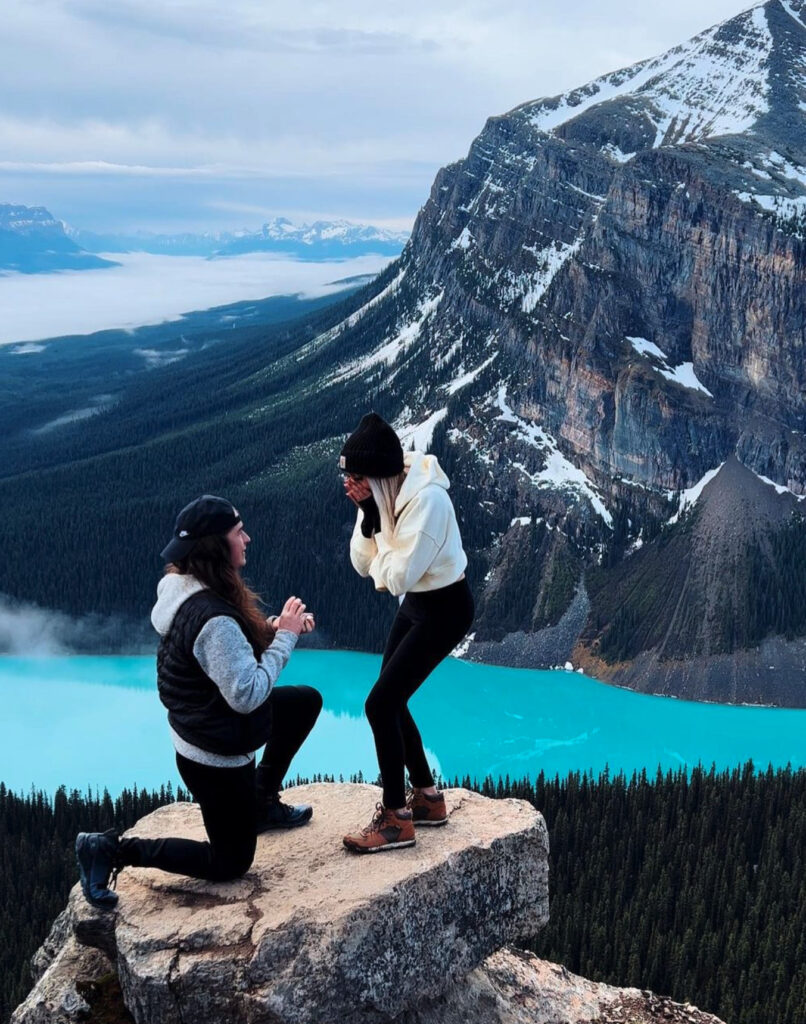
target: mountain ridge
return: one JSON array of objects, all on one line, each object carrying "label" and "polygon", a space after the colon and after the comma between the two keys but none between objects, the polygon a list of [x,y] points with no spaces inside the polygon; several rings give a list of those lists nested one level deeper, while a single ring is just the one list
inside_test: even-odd
[{"label": "mountain ridge", "polygon": [[62,224],[44,207],[29,207],[17,204],[0,203],[0,271],[14,271],[22,273],[45,273],[60,270],[84,270],[109,268],[119,265],[114,262],[91,255],[67,235]]},{"label": "mountain ridge", "polygon": [[[624,111],[624,97],[589,106],[547,133],[529,122],[536,101],[489,120],[464,159],[440,170],[400,259],[342,308],[265,354],[241,352],[220,369],[226,386],[207,376],[191,380],[196,363],[165,369],[165,384],[118,410],[130,429],[99,415],[71,440],[72,451],[109,460],[124,432],[150,446],[139,458],[171,460],[186,447],[194,466],[209,447],[204,486],[233,489],[233,498],[275,516],[310,517],[321,552],[298,548],[282,565],[312,585],[317,608],[331,607],[320,578],[322,563],[347,571],[343,550],[349,509],[334,524],[326,509],[310,511],[309,487],[338,501],[332,463],[342,438],[366,408],[374,407],[395,425],[405,442],[434,450],[451,478],[477,600],[477,621],[466,655],[537,667],[598,657],[603,678],[636,686],[630,666],[648,660],[674,683],[684,669],[686,695],[729,700],[697,659],[719,657],[734,667],[777,635],[783,650],[742,692],[742,700],[803,703],[792,644],[806,635],[806,625],[780,612],[780,602],[749,586],[748,564],[755,567],[786,606],[798,603],[799,585],[788,568],[806,536],[797,500],[806,490],[806,330],[803,305],[806,232],[797,213],[774,206],[784,188],[798,210],[806,192],[804,27],[795,4],[769,0],[653,60],[673,76],[640,80],[660,96],[687,61],[724,60],[725,48],[752,48],[771,85],[745,131],[664,143],[656,122],[630,159],[617,159],[609,149],[649,116],[648,107]],[[787,516],[759,518],[758,530],[736,536],[725,564],[742,567],[744,584],[726,588],[726,604],[702,648],[694,617],[683,647],[659,660],[657,642],[674,620],[672,605],[651,613],[652,629],[642,633],[605,600],[608,579],[619,592],[642,594],[650,610],[654,592],[639,578],[652,553],[680,547],[690,565],[694,515],[681,515],[681,500],[733,458],[765,485]],[[334,629],[330,642],[364,645],[382,632],[367,602],[344,577],[340,582],[363,624]],[[216,416],[238,435],[238,468],[226,466],[211,435]],[[691,608],[707,606],[707,588],[723,568],[716,562],[688,580]],[[658,555],[659,588],[675,586],[676,561]],[[115,483],[122,516],[134,499],[120,469]],[[627,664],[619,652],[628,630],[632,636]],[[19,596],[34,600],[28,585],[15,576]],[[279,567],[260,562],[273,587]],[[175,404],[162,407],[168,389]]]},{"label": "mountain ridge", "polygon": [[190,255],[218,258],[255,252],[273,252],[294,258],[319,260],[344,259],[373,252],[394,256],[400,253],[408,237],[409,232],[395,231],[345,220],[318,220],[311,223],[298,224],[285,217],[274,217],[256,231],[247,230],[168,234],[148,233],[93,232],[66,226],[68,235],[91,252],[116,252],[141,251],[169,255]]}]

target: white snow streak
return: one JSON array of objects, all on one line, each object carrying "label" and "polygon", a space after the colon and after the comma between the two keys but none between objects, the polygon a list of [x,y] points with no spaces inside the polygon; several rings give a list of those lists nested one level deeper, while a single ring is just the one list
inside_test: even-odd
[{"label": "white snow streak", "polygon": [[360,374],[382,363],[392,366],[399,356],[410,348],[417,340],[424,323],[439,305],[444,295],[444,290],[436,296],[419,303],[415,320],[401,328],[396,336],[385,342],[373,352],[341,368],[327,380],[327,384],[332,384]]},{"label": "white snow streak", "polygon": [[427,451],[432,441],[434,429],[447,415],[447,408],[443,408],[428,416],[423,422],[415,424],[407,423],[406,418],[409,410],[404,411],[403,417],[395,423],[395,427],[404,449],[412,449],[423,452]]},{"label": "white snow streak", "polygon": [[471,382],[488,366],[498,357],[498,351],[475,369],[463,374],[452,381],[442,386],[442,388],[452,395]]},{"label": "white snow streak", "polygon": [[573,465],[559,450],[556,440],[536,424],[524,420],[517,416],[506,402],[506,385],[501,385],[498,392],[497,403],[501,413],[497,419],[502,421],[517,424],[516,437],[548,453],[545,468],[533,475],[520,463],[512,463],[529,477],[536,486],[570,490],[588,499],[595,511],[608,526],[612,528],[612,517],[594,486],[581,469]]},{"label": "white snow streak", "polygon": [[699,391],[709,397],[713,397],[712,393],[699,381],[694,371],[693,362],[685,362],[675,367],[668,366],[668,357],[658,346],[646,339],[628,336],[627,339],[638,353],[657,361],[657,370],[666,378],[688,389]]},{"label": "white snow streak", "polygon": [[806,499],[806,494],[797,494],[787,487],[777,483],[770,479],[754,471],[752,472],[765,484],[774,488],[777,494],[788,494],[796,498],[799,502]]},{"label": "white snow streak", "polygon": [[467,250],[473,242],[473,239],[467,226],[465,226],[459,236],[453,241],[450,247],[451,250],[461,249],[462,250]]}]

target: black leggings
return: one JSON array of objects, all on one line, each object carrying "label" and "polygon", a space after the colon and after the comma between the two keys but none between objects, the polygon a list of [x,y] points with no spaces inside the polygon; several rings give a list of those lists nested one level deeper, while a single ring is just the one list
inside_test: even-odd
[{"label": "black leggings", "polygon": [[407,705],[409,699],[433,670],[463,638],[472,623],[474,612],[473,598],[466,579],[438,590],[407,594],[392,625],[385,649],[380,676],[368,696],[365,708],[374,736],[383,789],[383,804],[389,808],[401,808],[405,802],[404,768],[408,770],[411,785],[421,788],[433,785],[433,778],[424,753],[421,737]]},{"label": "black leggings", "polygon": [[[203,842],[177,838],[151,839],[127,838],[121,841],[121,853],[124,864],[143,867],[156,867],[168,872],[217,881],[241,877],[251,865],[256,847],[255,763],[239,767],[212,767],[192,761],[177,753],[176,758],[179,773],[194,799],[199,804],[209,841]],[[270,698],[273,710],[272,729],[261,762],[267,793],[278,792],[292,759],[313,727],[322,706],[322,698],[318,691],[308,686],[280,686],[273,689]]]}]

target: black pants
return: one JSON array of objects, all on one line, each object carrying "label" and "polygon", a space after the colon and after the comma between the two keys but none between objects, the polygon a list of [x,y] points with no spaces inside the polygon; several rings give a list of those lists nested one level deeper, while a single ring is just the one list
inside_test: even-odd
[{"label": "black pants", "polygon": [[399,609],[390,631],[383,658],[381,673],[366,701],[365,710],[373,731],[383,788],[383,802],[386,807],[399,808],[405,804],[405,787],[404,768],[408,770],[411,785],[424,788],[433,784],[433,778],[426,759],[420,734],[408,708],[408,701],[432,671],[462,639],[472,623],[474,612],[473,598],[467,580],[463,579],[447,587],[433,591],[408,594]]},{"label": "black pants", "polygon": [[[133,866],[152,867],[192,877],[220,881],[236,878],[244,874],[252,863],[256,846],[255,762],[241,767],[212,767],[192,761],[177,753],[177,764],[180,775],[194,799],[200,806],[208,840],[204,842],[178,838],[150,839],[127,838],[120,841],[123,862]],[[270,696],[273,711],[272,728],[261,762],[261,766],[268,793],[278,791],[292,759],[313,727],[322,706],[322,698],[317,690],[306,686],[280,686],[274,688]]]}]

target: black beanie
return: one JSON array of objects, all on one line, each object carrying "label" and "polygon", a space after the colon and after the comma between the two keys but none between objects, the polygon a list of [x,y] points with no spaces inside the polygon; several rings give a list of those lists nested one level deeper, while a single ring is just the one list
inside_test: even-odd
[{"label": "black beanie", "polygon": [[339,465],[343,472],[378,478],[393,477],[403,472],[404,466],[402,445],[393,428],[374,412],[370,412],[362,417],[358,427],[348,438],[341,452]]}]

